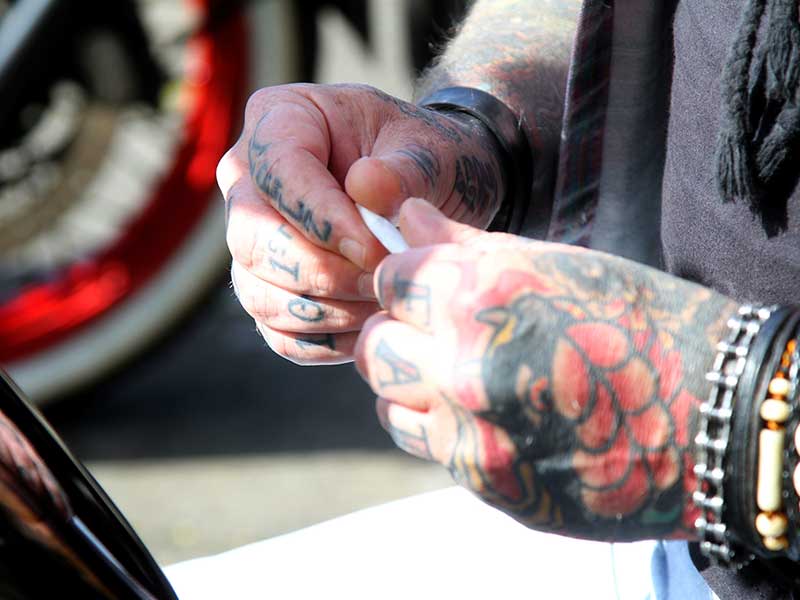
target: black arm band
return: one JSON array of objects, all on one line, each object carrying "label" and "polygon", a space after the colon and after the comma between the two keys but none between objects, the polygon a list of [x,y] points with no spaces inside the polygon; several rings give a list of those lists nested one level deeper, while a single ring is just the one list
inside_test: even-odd
[{"label": "black arm band", "polygon": [[511,109],[492,95],[477,89],[466,87],[448,87],[432,93],[421,100],[419,106],[439,111],[461,112],[472,116],[480,121],[493,135],[502,154],[498,159],[504,172],[506,193],[502,204],[490,228],[516,234],[520,234],[531,196],[533,163],[533,157],[530,145],[522,126],[522,119],[517,117]]}]

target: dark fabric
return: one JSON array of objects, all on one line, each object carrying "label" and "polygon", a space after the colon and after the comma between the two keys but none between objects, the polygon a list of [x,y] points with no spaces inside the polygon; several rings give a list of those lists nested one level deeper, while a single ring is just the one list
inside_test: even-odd
[{"label": "dark fabric", "polygon": [[600,177],[603,167],[603,146],[608,99],[610,66],[614,20],[614,2],[584,2],[579,17],[566,89],[566,100],[554,204],[548,238],[554,241],[585,246],[589,245],[592,225],[599,198]]},{"label": "dark fabric", "polygon": [[[666,268],[672,273],[713,288],[739,301],[757,301],[766,303],[795,304],[800,298],[800,200],[794,176],[781,191],[773,193],[755,212],[747,202],[722,203],[715,181],[714,153],[722,105],[720,79],[746,0],[681,0],[674,19],[674,61],[670,117],[662,199],[662,242]],[[791,598],[791,594],[772,585],[774,578],[752,571],[738,575],[726,569],[712,568],[702,572],[710,585],[723,600],[758,598],[770,599]],[[795,177],[800,170],[795,166]]]},{"label": "dark fabric", "polygon": [[800,201],[795,181],[783,197],[776,197],[760,212],[752,212],[747,203],[722,203],[714,181],[714,151],[721,107],[720,80],[728,49],[734,37],[743,1],[682,0],[675,15],[674,28],[675,51],[671,107],[662,201],[662,241],[666,268],[674,274],[709,286],[739,301],[758,301],[766,303],[795,304],[800,298]]},{"label": "dark fabric", "polygon": [[[793,148],[800,140],[800,109],[797,104],[798,82],[800,78],[800,26],[797,0],[747,0],[723,71],[721,88],[723,105],[720,129],[716,152],[717,180],[722,201],[746,201],[757,211],[781,192],[783,175],[792,168]],[[767,14],[760,48],[755,51],[765,10]]]},{"label": "dark fabric", "polygon": [[665,154],[672,52],[671,19],[677,0],[661,0],[657,2],[607,0],[603,2],[586,2],[579,23],[567,91],[558,177],[548,238],[554,241],[585,246],[609,252],[655,266],[661,266],[660,225],[661,181]]}]

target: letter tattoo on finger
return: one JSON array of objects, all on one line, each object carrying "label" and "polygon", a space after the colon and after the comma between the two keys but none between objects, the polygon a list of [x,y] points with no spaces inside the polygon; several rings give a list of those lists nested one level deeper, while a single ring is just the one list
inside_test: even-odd
[{"label": "letter tattoo on finger", "polygon": [[431,316],[431,286],[417,283],[412,280],[402,278],[399,274],[395,273],[393,280],[393,290],[395,297],[398,301],[404,302],[406,310],[410,312],[414,310],[415,303],[421,306],[424,313],[424,325],[429,325]]},{"label": "letter tattoo on finger", "polygon": [[378,377],[378,386],[382,389],[389,386],[400,386],[415,383],[421,381],[421,375],[418,368],[411,362],[399,356],[389,345],[385,340],[381,340],[378,345],[375,351],[375,355],[377,359],[388,367],[391,374],[389,377]]},{"label": "letter tattoo on finger", "polygon": [[291,300],[288,304],[288,309],[291,315],[300,320],[308,323],[321,322],[325,317],[325,313],[323,308],[320,304],[309,299],[305,296]]},{"label": "letter tattoo on finger", "polygon": [[309,336],[301,338],[296,338],[296,342],[299,347],[303,349],[310,347],[325,347],[331,350],[336,350],[335,336],[330,333],[314,336]]},{"label": "letter tattoo on finger", "polygon": [[[269,241],[267,245],[267,249],[273,256],[269,258],[270,267],[274,270],[279,271],[283,271],[291,275],[295,281],[299,281],[299,261],[291,266],[274,257],[278,256],[284,258],[286,253],[286,242],[278,240],[274,236]],[[284,223],[275,232],[284,240],[292,240],[293,236],[288,231]]]},{"label": "letter tattoo on finger", "polygon": [[292,207],[285,197],[283,180],[272,171],[278,162],[266,160],[265,156],[271,144],[260,144],[256,142],[254,135],[250,142],[248,157],[251,177],[263,194],[275,202],[279,211],[302,227],[307,233],[311,233],[322,242],[327,242],[332,232],[332,224],[325,219],[320,225],[315,218],[313,211],[302,199],[298,199]]}]

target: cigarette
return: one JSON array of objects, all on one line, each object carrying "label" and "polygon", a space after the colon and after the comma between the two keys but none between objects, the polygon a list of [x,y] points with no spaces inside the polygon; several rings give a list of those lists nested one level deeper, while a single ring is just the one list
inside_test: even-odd
[{"label": "cigarette", "polygon": [[358,210],[362,217],[366,226],[384,247],[391,253],[399,253],[407,250],[409,246],[402,236],[398,229],[387,219],[375,213],[360,205],[356,205]]}]

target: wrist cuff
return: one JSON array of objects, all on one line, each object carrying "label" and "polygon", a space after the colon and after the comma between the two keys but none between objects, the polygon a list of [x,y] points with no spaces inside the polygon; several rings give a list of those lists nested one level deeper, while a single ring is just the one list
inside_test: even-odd
[{"label": "wrist cuff", "polygon": [[474,88],[464,87],[448,87],[432,93],[421,100],[419,106],[439,111],[449,111],[466,113],[480,120],[494,136],[503,155],[498,157],[505,176],[506,193],[500,208],[490,228],[516,234],[520,234],[531,196],[533,157],[531,148],[522,126],[522,119],[517,117],[509,107],[490,94]]}]

